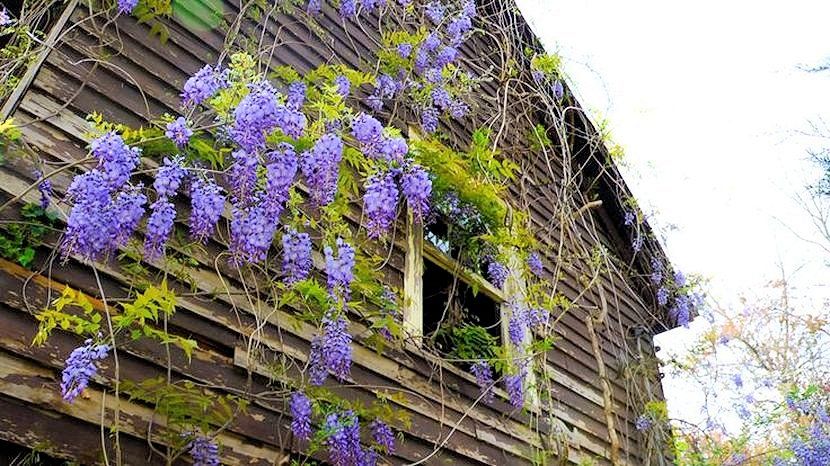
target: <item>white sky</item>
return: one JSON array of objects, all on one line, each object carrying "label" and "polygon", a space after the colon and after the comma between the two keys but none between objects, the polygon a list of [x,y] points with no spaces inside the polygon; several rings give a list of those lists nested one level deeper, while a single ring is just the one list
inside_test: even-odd
[{"label": "white sky", "polygon": [[[797,133],[808,129],[809,121],[823,116],[830,122],[830,73],[804,73],[797,65],[816,65],[830,58],[830,2],[797,0],[787,2],[703,0],[693,2],[585,0],[581,1],[517,0],[521,8],[548,50],[557,52],[563,57],[563,68],[582,105],[608,118],[614,139],[626,149],[624,175],[644,211],[653,213],[650,223],[659,230],[672,264],[688,273],[698,273],[711,280],[711,292],[721,302],[734,303],[738,295],[777,277],[780,262],[801,283],[830,297],[827,256],[794,235],[790,228],[805,236],[813,234],[806,215],[793,198],[818,176],[805,151],[813,141]],[[660,336],[657,343],[677,349],[692,339],[703,322],[696,322],[691,330],[679,329]],[[680,399],[688,406],[691,394],[672,380],[664,379],[670,409],[676,412]]]}]

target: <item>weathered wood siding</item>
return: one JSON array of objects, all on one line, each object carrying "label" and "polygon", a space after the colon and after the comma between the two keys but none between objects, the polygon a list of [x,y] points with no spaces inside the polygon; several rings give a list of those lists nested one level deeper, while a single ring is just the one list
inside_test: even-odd
[{"label": "weathered wood siding", "polygon": [[[137,127],[166,112],[176,115],[183,81],[205,64],[217,61],[226,40],[223,30],[192,31],[177,21],[169,21],[170,39],[164,46],[132,18],[121,18],[101,32],[104,21],[80,21],[89,14],[88,6],[79,5],[13,115],[31,149],[46,161],[65,162],[81,159],[87,154],[85,115],[99,111],[107,120]],[[89,464],[101,461],[101,422],[111,424],[114,400],[109,396],[102,400],[103,387],[111,386],[114,369],[108,360],[86,396],[70,405],[60,399],[59,377],[65,358],[80,341],[74,336],[58,332],[42,347],[30,346],[37,324],[31,313],[46,306],[66,285],[100,298],[99,286],[89,266],[71,258],[66,265],[52,264],[51,250],[43,247],[32,272],[6,261],[0,261],[0,438]],[[396,408],[406,410],[413,418],[391,462],[399,465],[431,456],[427,464],[530,464],[534,449],[549,446],[546,439],[552,428],[533,408],[529,414],[513,411],[500,390],[495,403],[467,410],[480,393],[471,375],[447,365],[437,372],[435,359],[413,347],[378,355],[358,344],[355,348],[352,376],[356,384],[375,388],[331,387],[345,397],[368,401],[381,391],[403,395]],[[610,444],[597,365],[584,319],[607,303],[608,315],[598,330],[624,462],[641,464],[640,439],[632,424],[637,415],[627,395],[619,361],[629,353],[628,328],[639,326],[654,328],[659,320],[647,295],[636,283],[606,272],[589,292],[583,294],[586,263],[564,266],[558,290],[578,305],[557,324],[560,339],[546,359],[554,376],[554,403],[542,409],[553,411],[569,430],[571,462],[587,456],[608,464]],[[213,260],[225,246],[215,239],[202,250],[192,252],[195,263],[185,266],[193,283],[170,280],[181,296],[177,312],[169,324],[173,332],[199,341],[191,362],[173,349],[173,377],[223,387],[230,392],[264,393],[269,391],[269,371],[250,358],[246,342],[260,318],[268,321],[258,332],[264,354],[284,353],[304,361],[314,328],[297,322],[289,309],[273,311],[270,303],[250,303],[241,297],[241,285],[229,267]],[[368,18],[345,26],[328,6],[319,21],[329,34],[323,41],[300,20],[281,15],[261,23],[243,22],[240,29],[250,38],[263,33],[277,43],[273,65],[290,64],[302,72],[326,62],[342,62],[360,69],[373,61],[372,49],[380,38]],[[290,421],[282,401],[259,397],[219,438],[225,462],[236,464],[279,464],[287,453]],[[541,230],[550,229],[558,214],[553,203],[562,167],[552,167],[537,155],[509,153],[523,168],[522,182],[510,189],[514,200],[535,198],[528,206],[534,224]],[[122,449],[129,464],[155,464],[146,436],[149,423],[159,424],[148,405],[120,400]],[[620,258],[630,257],[615,229],[621,225],[606,212],[616,207],[607,204],[599,209],[589,209],[577,219],[578,232],[563,243],[567,250],[575,240],[591,248],[603,242]],[[162,346],[137,342],[120,350],[121,377],[139,380],[165,374],[166,355]],[[30,164],[18,159],[0,169],[1,202],[22,192],[32,180]],[[127,275],[115,260],[95,266],[107,299],[127,297],[130,287]],[[384,273],[391,285],[402,287],[406,241],[397,237]],[[465,46],[464,56],[484,69],[497,55],[483,38]],[[187,296],[191,286],[204,293],[228,288],[240,294],[220,293],[212,302]],[[558,245],[546,237],[546,264],[560,261]],[[63,173],[52,180],[57,194],[63,194],[72,178]],[[358,343],[367,333],[365,323],[355,320],[351,329]],[[444,129],[460,136],[470,131],[476,121]],[[584,161],[595,156],[584,142],[573,157]],[[239,5],[225,2],[226,17],[235,18]],[[485,83],[482,92],[495,95],[499,82]],[[582,119],[569,123],[587,133],[592,128]],[[219,283],[215,267],[225,273],[226,284]],[[189,207],[179,203],[180,221]],[[14,209],[0,215],[14,219]],[[89,59],[106,55],[106,62]],[[24,200],[37,201],[32,192]]]}]

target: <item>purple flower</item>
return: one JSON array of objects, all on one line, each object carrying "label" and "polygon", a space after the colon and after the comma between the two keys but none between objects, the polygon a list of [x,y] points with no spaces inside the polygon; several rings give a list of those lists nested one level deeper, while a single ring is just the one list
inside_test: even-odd
[{"label": "purple flower", "polygon": [[395,175],[391,170],[384,174],[377,174],[370,177],[367,181],[365,186],[366,190],[364,197],[364,214],[367,220],[366,226],[369,238],[376,238],[386,233],[394,222],[396,218],[399,193],[395,180]]},{"label": "purple flower", "polygon": [[371,150],[381,142],[383,134],[383,126],[377,119],[365,113],[361,113],[352,120],[351,133],[354,138],[364,148],[364,152]]},{"label": "purple flower", "polygon": [[503,287],[508,275],[508,271],[506,266],[499,262],[495,260],[491,260],[488,265],[487,272],[489,281],[498,288],[502,288]]},{"label": "purple flower", "polygon": [[90,379],[96,375],[97,371],[97,367],[96,362],[107,357],[110,349],[109,345],[103,344],[93,345],[92,340],[88,339],[84,341],[84,345],[74,349],[65,363],[65,367],[62,373],[61,393],[64,400],[71,403],[88,385]]},{"label": "purple flower", "polygon": [[98,167],[107,185],[110,190],[116,190],[123,186],[129,179],[132,172],[138,165],[140,150],[137,148],[131,148],[127,146],[121,137],[113,132],[109,132],[91,142],[91,154],[100,161]]},{"label": "purple flower", "polygon": [[680,288],[686,286],[687,282],[685,275],[681,271],[677,271],[674,275],[674,281],[677,287]]},{"label": "purple flower", "polygon": [[230,249],[233,264],[238,266],[247,263],[258,263],[264,261],[278,226],[277,219],[270,215],[267,206],[262,202],[257,202],[249,206],[245,207],[234,206],[232,210],[232,218],[230,226]]},{"label": "purple flower", "polygon": [[485,393],[483,400],[487,404],[491,403],[494,397],[491,388],[494,382],[493,377],[492,369],[490,365],[487,361],[480,361],[473,364],[470,369],[471,373],[476,377],[476,381],[481,389],[482,393]]},{"label": "purple flower", "polygon": [[425,13],[428,18],[432,23],[437,25],[443,21],[445,14],[445,8],[443,4],[438,0],[434,0],[428,4],[425,9]]},{"label": "purple flower", "polygon": [[158,170],[156,174],[156,179],[154,180],[153,187],[160,198],[166,198],[174,195],[179,188],[186,172],[182,165],[183,158],[179,157],[165,158],[162,166]]},{"label": "purple flower", "polygon": [[288,284],[292,284],[305,279],[309,276],[312,266],[312,243],[309,234],[304,232],[299,233],[292,229],[288,229],[282,238],[283,254],[283,272],[285,276],[284,281]]},{"label": "purple flower", "polygon": [[370,425],[371,434],[374,441],[386,454],[392,454],[395,449],[395,436],[393,431],[387,424],[377,418]]},{"label": "purple flower", "polygon": [[333,296],[339,292],[343,294],[344,299],[348,300],[350,287],[354,277],[353,270],[355,263],[355,253],[354,248],[347,243],[341,238],[338,237],[336,241],[337,251],[337,257],[335,257],[332,249],[329,245],[324,248],[326,263],[327,283],[329,291]]},{"label": "purple flower", "polygon": [[173,229],[176,212],[174,205],[164,198],[161,198],[151,205],[151,213],[147,223],[146,234],[144,246],[145,257],[150,260],[155,260],[159,258],[164,254],[165,246]]},{"label": "purple flower", "polygon": [[462,14],[468,17],[473,18],[477,16],[476,8],[476,4],[474,0],[464,0],[462,7]]},{"label": "purple flower", "polygon": [[12,23],[12,20],[8,13],[7,9],[4,7],[0,12],[0,27],[4,27]]},{"label": "purple flower", "polygon": [[356,5],[355,0],[340,0],[339,13],[341,18],[345,19],[348,18],[353,18],[356,14]]},{"label": "purple flower", "polygon": [[[37,187],[40,194],[40,207],[45,210],[49,207],[53,193],[51,181],[47,179],[39,183]],[[39,170],[35,169],[32,175],[37,179],[43,178],[43,173]]]},{"label": "purple flower", "polygon": [[339,75],[334,79],[334,83],[337,88],[337,93],[341,96],[345,98],[350,94],[350,88],[351,84],[347,77],[343,75]]},{"label": "purple flower", "polygon": [[452,98],[447,90],[441,87],[435,87],[431,94],[433,104],[437,107],[443,110],[447,109],[451,106],[453,102]]},{"label": "purple flower", "polygon": [[684,295],[679,295],[675,300],[674,304],[670,310],[669,308],[669,316],[674,320],[677,325],[681,325],[687,328],[691,318],[691,302],[688,296]]},{"label": "purple flower", "polygon": [[128,188],[118,193],[112,206],[112,210],[114,218],[114,230],[109,233],[116,246],[124,246],[127,242],[129,238],[136,229],[145,212],[144,206],[147,202],[147,198],[142,192],[143,185],[139,183],[137,186]]},{"label": "purple flower", "polygon": [[658,290],[656,295],[657,299],[658,305],[663,306],[667,304],[669,297],[669,293],[667,289],[665,287],[661,286]]},{"label": "purple flower", "polygon": [[85,259],[94,260],[107,253],[115,246],[112,235],[118,227],[112,214],[110,192],[100,171],[92,171],[76,176],[69,188],[67,194],[67,201],[74,202],[67,221],[67,225],[61,245],[62,254],[66,258],[69,254],[77,253]]},{"label": "purple flower", "polygon": [[421,48],[423,50],[426,52],[431,52],[437,49],[441,44],[440,38],[438,36],[435,32],[433,32],[427,35],[422,43]]},{"label": "purple flower", "polygon": [[456,48],[450,46],[446,46],[441,49],[437,56],[435,60],[437,67],[444,67],[450,64],[456,59],[458,52]]},{"label": "purple flower", "polygon": [[429,106],[422,109],[421,116],[421,121],[422,129],[426,132],[430,134],[437,132],[439,121],[438,122],[439,115],[439,110],[432,106]]},{"label": "purple flower", "polygon": [[427,216],[430,207],[429,202],[432,192],[432,182],[427,172],[421,167],[417,165],[412,165],[402,176],[401,185],[403,194],[416,220],[420,223]]},{"label": "purple flower", "polygon": [[317,206],[325,206],[334,201],[339,173],[339,168],[343,153],[343,142],[337,134],[324,134],[315,144],[311,150],[304,152],[300,161],[300,166],[311,193],[311,199]]},{"label": "purple flower", "polygon": [[412,44],[408,43],[402,43],[398,44],[396,49],[398,54],[401,58],[407,58],[411,55],[413,47]]},{"label": "purple flower", "polygon": [[240,149],[233,152],[232,155],[234,162],[229,169],[227,180],[236,204],[247,205],[252,202],[252,196],[257,183],[257,173],[259,165],[259,159],[256,152]]},{"label": "purple flower", "polygon": [[634,252],[635,253],[639,252],[642,248],[644,240],[643,236],[638,233],[637,233],[635,237],[632,242],[632,248]]},{"label": "purple flower", "polygon": [[190,228],[190,234],[192,238],[200,242],[204,242],[213,232],[224,210],[224,204],[225,200],[221,188],[211,180],[206,181],[200,178],[195,178],[192,183],[190,192],[192,205],[191,213],[189,222]]},{"label": "purple flower", "polygon": [[328,375],[328,371],[326,367],[323,355],[323,337],[320,335],[316,335],[311,340],[308,364],[309,378],[309,383],[315,386],[319,386],[323,384]]},{"label": "purple flower", "polygon": [[299,110],[303,106],[306,96],[307,85],[301,81],[295,81],[289,85],[287,92],[287,99],[286,106],[292,110]]},{"label": "purple flower", "polygon": [[296,139],[301,136],[307,124],[307,120],[304,114],[279,103],[275,90],[266,80],[250,85],[251,90],[240,102],[233,113],[234,121],[229,131],[232,139],[244,149],[251,152],[264,146],[267,135],[279,127],[285,135]]},{"label": "purple flower", "polygon": [[509,338],[512,344],[517,347],[522,347],[524,343],[529,326],[527,310],[515,302],[511,304],[511,316],[508,323],[508,332]]},{"label": "purple flower", "polygon": [[504,377],[505,390],[507,391],[511,405],[515,408],[522,408],[524,405],[524,399],[523,378],[522,374],[517,374],[513,375],[508,375]]},{"label": "purple flower", "polygon": [[658,284],[662,281],[663,277],[663,265],[658,259],[654,258],[651,260],[652,272],[650,278],[653,284]]},{"label": "purple flower", "polygon": [[309,0],[306,8],[306,12],[310,15],[316,15],[320,13],[322,9],[322,0]]},{"label": "purple flower", "polygon": [[364,462],[363,458],[365,454],[360,445],[360,428],[358,419],[353,411],[349,410],[342,413],[332,413],[327,416],[323,429],[328,435],[325,442],[329,452],[329,460],[333,466],[359,466]]},{"label": "purple flower", "polygon": [[[396,162],[403,164],[405,156],[407,155],[409,149],[405,139],[401,137],[384,137],[377,148],[377,154],[385,160],[389,162]],[[371,153],[366,155],[375,156]]]},{"label": "purple flower", "polygon": [[193,131],[188,127],[187,122],[184,117],[178,117],[177,119],[167,124],[165,134],[167,138],[174,142],[179,149],[186,147],[190,138],[193,134]]},{"label": "purple flower", "polygon": [[198,105],[214,96],[219,90],[228,86],[227,76],[228,70],[221,70],[218,66],[214,68],[210,65],[206,65],[184,83],[181,95],[183,107],[188,107]]},{"label": "purple flower", "polygon": [[544,270],[544,266],[541,257],[538,252],[534,252],[529,255],[527,260],[527,264],[530,271],[536,276],[541,278],[543,274]]},{"label": "purple flower", "polygon": [[638,431],[643,432],[651,428],[653,422],[650,417],[646,416],[645,414],[641,414],[635,421],[635,427]]},{"label": "purple flower", "polygon": [[218,454],[218,445],[208,437],[199,435],[188,446],[189,452],[193,460],[193,466],[219,466],[220,462]]},{"label": "purple flower", "polygon": [[342,381],[349,377],[352,359],[351,336],[348,332],[347,325],[347,321],[342,317],[335,319],[325,317],[323,320],[323,328],[322,353],[325,366],[338,380]]},{"label": "purple flower", "polygon": [[546,325],[549,321],[550,317],[550,313],[547,309],[541,308],[530,308],[525,310],[527,323],[528,327],[532,328]]},{"label": "purple flower", "polygon": [[452,117],[458,119],[465,117],[469,112],[469,107],[463,100],[457,99],[452,102],[449,110]]},{"label": "purple flower", "polygon": [[312,414],[311,403],[307,396],[301,392],[294,392],[291,397],[290,404],[290,409],[292,418],[291,427],[293,434],[298,438],[302,440],[309,440],[311,436],[311,416]]},{"label": "purple flower", "polygon": [[557,100],[561,100],[564,96],[564,87],[561,81],[562,80],[555,80],[552,85],[552,92],[554,96]]},{"label": "purple flower", "polygon": [[451,20],[447,27],[447,33],[450,38],[450,43],[456,46],[460,45],[463,41],[465,34],[472,29],[472,24],[471,17],[463,14]]},{"label": "purple flower", "polygon": [[130,14],[138,4],[138,0],[118,0],[117,4],[118,6],[118,14]]},{"label": "purple flower", "polygon": [[733,375],[733,382],[737,388],[742,388],[743,386],[743,382],[742,377],[740,373],[736,373],[734,374]]},{"label": "purple flower", "polygon": [[268,153],[268,163],[266,166],[266,179],[264,197],[264,201],[265,206],[269,211],[269,215],[275,218],[279,217],[285,204],[289,196],[289,189],[294,181],[298,168],[298,158],[292,146],[287,143],[281,143],[276,150]]}]

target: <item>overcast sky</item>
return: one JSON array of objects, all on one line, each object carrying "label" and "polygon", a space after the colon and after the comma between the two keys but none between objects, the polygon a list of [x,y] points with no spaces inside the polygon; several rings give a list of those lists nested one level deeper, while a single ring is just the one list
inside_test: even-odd
[{"label": "overcast sky", "polygon": [[[658,229],[673,266],[690,273],[698,273],[711,280],[710,290],[720,302],[735,302],[739,293],[748,293],[777,276],[780,262],[796,282],[830,296],[826,264],[818,249],[793,234],[814,235],[807,217],[793,198],[818,176],[815,167],[807,161],[806,149],[816,142],[798,134],[808,129],[810,121],[823,117],[830,123],[830,73],[819,74],[802,72],[797,66],[824,63],[830,56],[830,2],[794,0],[789,2],[700,0],[693,2],[582,0],[517,0],[546,49],[560,53],[570,85],[584,106],[608,118],[614,139],[626,149],[624,175],[644,211],[653,213],[650,223]],[[691,330],[679,329],[663,335],[658,344],[677,347],[693,336],[700,323]],[[665,381],[669,400],[680,395],[670,379]]]}]

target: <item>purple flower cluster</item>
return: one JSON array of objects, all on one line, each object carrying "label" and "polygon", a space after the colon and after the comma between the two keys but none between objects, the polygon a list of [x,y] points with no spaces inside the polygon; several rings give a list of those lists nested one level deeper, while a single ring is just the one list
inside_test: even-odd
[{"label": "purple flower cluster", "polygon": [[189,452],[193,461],[193,466],[220,466],[220,460],[218,454],[218,445],[208,437],[199,435],[189,445]]},{"label": "purple flower cluster", "polygon": [[505,390],[507,391],[510,403],[515,408],[522,408],[524,405],[524,390],[523,386],[524,382],[522,374],[513,374],[511,375],[505,375],[504,380]]},{"label": "purple flower cluster", "polygon": [[186,170],[183,166],[183,159],[180,157],[164,158],[162,167],[158,169],[153,185],[155,191],[160,198],[167,198],[176,194],[186,174]]},{"label": "purple flower cluster", "polygon": [[138,0],[117,0],[118,12],[120,14],[130,14],[135,8],[138,4]]},{"label": "purple flower cluster", "polygon": [[148,260],[155,260],[164,255],[165,246],[173,230],[176,213],[174,205],[165,198],[163,196],[151,205],[151,213],[147,223],[144,251],[145,255]]},{"label": "purple flower cluster", "polygon": [[652,272],[650,276],[650,280],[655,284],[660,284],[663,279],[663,265],[658,259],[654,258],[651,260]]},{"label": "purple flower cluster", "polygon": [[352,338],[348,331],[347,325],[347,321],[342,317],[335,319],[327,317],[323,319],[322,350],[322,361],[326,369],[334,375],[338,380],[343,381],[350,375],[352,350],[351,345]]},{"label": "purple flower cluster", "polygon": [[440,24],[444,20],[445,14],[445,8],[440,0],[434,0],[426,5],[425,10],[425,14],[432,23],[436,25]]},{"label": "purple flower cluster", "polygon": [[323,384],[328,376],[328,372],[323,357],[323,337],[320,335],[316,335],[311,342],[308,362],[309,382],[312,385],[319,386]]},{"label": "purple flower cluster", "polygon": [[374,153],[383,140],[383,125],[376,119],[369,114],[361,113],[353,118],[351,126],[351,134],[360,145],[364,153]]},{"label": "purple flower cluster", "polygon": [[305,279],[309,276],[312,266],[312,243],[309,234],[304,232],[299,233],[292,229],[288,229],[282,238],[283,256],[283,261],[282,263],[285,283],[292,284]]},{"label": "purple flower cluster", "polygon": [[65,363],[65,367],[62,373],[61,391],[63,399],[71,403],[78,396],[79,396],[88,385],[90,379],[96,375],[97,371],[97,367],[96,362],[106,358],[110,350],[110,346],[105,344],[93,345],[92,340],[89,339],[84,342],[84,345],[74,349]]},{"label": "purple flower cluster", "polygon": [[323,429],[328,435],[325,442],[329,452],[329,460],[333,466],[358,466],[370,464],[365,458],[369,452],[363,450],[360,444],[360,426],[358,418],[353,411],[349,410],[341,413],[334,412],[327,416]]},{"label": "purple flower cluster", "polygon": [[344,300],[348,300],[350,293],[350,287],[354,278],[355,252],[354,248],[341,238],[337,238],[336,242],[337,252],[336,258],[333,250],[330,245],[324,248],[326,263],[327,283],[329,292],[333,296],[342,295]]},{"label": "purple flower cluster", "polygon": [[378,419],[375,419],[370,425],[371,434],[375,443],[381,450],[387,454],[392,454],[395,449],[395,435],[389,425]]},{"label": "purple flower cluster", "polygon": [[540,278],[542,277],[544,270],[544,266],[540,255],[538,252],[534,252],[529,255],[527,260],[527,264],[530,271],[536,276]]},{"label": "purple flower cluster", "polygon": [[269,213],[274,219],[279,217],[289,196],[289,190],[295,179],[298,169],[298,158],[292,146],[287,143],[281,143],[277,149],[268,153],[268,162],[265,167],[266,171],[266,177],[265,190],[263,194],[265,206]]},{"label": "purple flower cluster", "polygon": [[396,79],[387,74],[382,74],[376,79],[375,88],[372,94],[368,98],[368,106],[377,112],[383,109],[383,99],[387,99],[392,98],[400,87],[400,85]]},{"label": "purple flower cluster", "polygon": [[669,316],[677,325],[681,325],[687,328],[691,318],[692,306],[692,302],[688,295],[682,294],[675,298],[674,304],[669,310]]},{"label": "purple flower cluster", "polygon": [[75,252],[86,259],[94,260],[124,244],[133,232],[144,212],[143,207],[147,201],[146,197],[136,189],[126,185],[133,169],[137,166],[139,150],[130,148],[116,133],[108,133],[91,142],[92,155],[99,159],[99,165],[89,172],[76,176],[67,192],[67,201],[73,203],[68,219],[64,237],[60,247],[64,257]]},{"label": "purple flower cluster", "polygon": [[0,27],[4,27],[12,23],[12,20],[9,14],[8,15],[8,10],[4,7],[0,12]]},{"label": "purple flower cluster", "polygon": [[339,14],[342,19],[352,18],[356,16],[356,12],[357,10],[355,0],[340,0]]},{"label": "purple flower cluster", "polygon": [[244,207],[234,206],[232,210],[232,217],[230,225],[230,233],[231,239],[229,247],[232,257],[231,262],[237,266],[247,263],[258,263],[264,261],[278,226],[278,219],[272,216],[264,203],[257,199],[252,205]]},{"label": "purple flower cluster", "polygon": [[300,162],[300,167],[311,192],[311,199],[317,206],[325,206],[334,201],[338,181],[340,164],[343,153],[343,143],[339,135],[333,134],[325,134],[317,140],[313,148],[303,153]]},{"label": "purple flower cluster", "polygon": [[201,178],[195,178],[192,182],[190,191],[192,208],[189,222],[190,228],[190,234],[192,238],[198,241],[203,242],[212,235],[221,216],[224,209],[225,200],[220,187],[211,180],[204,180]]},{"label": "purple flower cluster", "polygon": [[181,95],[183,107],[189,107],[198,105],[214,96],[220,90],[228,86],[228,69],[219,69],[219,66],[214,67],[210,65],[206,65],[185,82]]},{"label": "purple flower cluster", "polygon": [[523,347],[529,326],[529,314],[525,308],[514,302],[515,303],[511,303],[511,316],[508,323],[508,332],[509,338],[512,344],[517,347]]},{"label": "purple flower cluster", "polygon": [[346,97],[350,94],[350,90],[351,84],[349,80],[346,76],[342,75],[338,75],[338,76],[334,78],[334,83],[337,89],[337,93],[342,97]]},{"label": "purple flower cluster", "polygon": [[[37,187],[40,194],[40,207],[45,210],[49,207],[53,193],[51,181],[47,179],[39,183]],[[38,170],[33,171],[33,176],[37,179],[41,179],[43,175],[42,171]]]},{"label": "purple flower cluster", "polygon": [[266,136],[279,127],[285,135],[295,139],[301,136],[307,124],[307,120],[304,114],[300,111],[279,103],[276,91],[271,84],[266,81],[261,81],[250,86],[250,92],[240,102],[233,112],[234,121],[229,131],[231,138],[241,147],[247,151],[252,152],[259,148],[264,147]]},{"label": "purple flower cluster", "polygon": [[491,260],[488,265],[487,272],[489,281],[498,288],[502,288],[508,276],[509,271],[505,265],[501,263],[496,260]]},{"label": "purple flower cluster", "polygon": [[295,81],[289,85],[286,94],[286,106],[290,109],[296,111],[301,109],[305,101],[307,88],[306,84],[301,81]]},{"label": "purple flower cluster", "polygon": [[480,361],[473,364],[470,368],[471,373],[476,377],[476,381],[484,394],[483,401],[488,404],[492,402],[494,397],[493,392],[491,388],[494,382],[492,369],[490,364],[486,361]]},{"label": "purple flower cluster", "polygon": [[364,214],[367,219],[366,227],[370,238],[376,238],[386,233],[390,228],[394,222],[396,217],[399,192],[395,179],[395,173],[390,170],[385,173],[377,174],[368,178],[365,186],[366,192],[364,196]]},{"label": "purple flower cluster", "polygon": [[633,211],[628,210],[625,212],[624,219],[624,223],[626,226],[630,226],[634,224],[636,217]]},{"label": "purple flower cluster", "polygon": [[430,204],[429,202],[432,194],[432,182],[427,172],[420,166],[412,164],[402,175],[401,184],[402,192],[416,220],[420,222],[428,215]]},{"label": "purple flower cluster", "polygon": [[653,423],[652,419],[644,414],[640,414],[637,418],[635,422],[635,427],[638,431],[642,432],[646,431],[652,427]]},{"label": "purple flower cluster", "polygon": [[669,292],[664,286],[660,286],[658,290],[656,295],[657,301],[659,306],[665,306],[668,302],[669,296]]},{"label": "purple flower cluster", "polygon": [[310,15],[314,16],[320,13],[322,9],[322,0],[309,0],[309,1],[306,7],[306,12]]},{"label": "purple flower cluster", "polygon": [[440,112],[435,107],[429,106],[422,109],[421,114],[421,121],[422,129],[427,133],[431,134],[436,132],[438,128]]},{"label": "purple flower cluster", "polygon": [[174,142],[179,149],[182,149],[187,146],[190,138],[193,135],[193,131],[188,127],[187,122],[184,117],[178,117],[177,119],[167,124],[165,134],[167,138]]},{"label": "purple flower cluster", "polygon": [[291,395],[290,404],[290,409],[292,418],[291,427],[293,433],[298,439],[305,440],[309,440],[311,436],[311,419],[312,411],[311,402],[305,394],[301,392],[295,392]]}]

